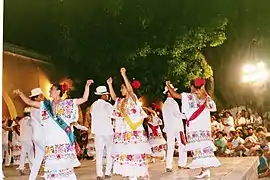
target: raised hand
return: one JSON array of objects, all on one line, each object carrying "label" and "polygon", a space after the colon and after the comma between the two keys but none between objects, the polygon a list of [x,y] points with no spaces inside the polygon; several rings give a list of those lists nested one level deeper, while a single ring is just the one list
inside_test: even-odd
[{"label": "raised hand", "polygon": [[95,82],[92,80],[87,80],[86,82],[86,86],[89,86],[93,83]]},{"label": "raised hand", "polygon": [[107,84],[110,85],[111,85],[113,81],[112,77],[111,77],[107,79]]},{"label": "raised hand", "polygon": [[170,86],[171,82],[169,80],[167,81],[166,82],[166,86]]},{"label": "raised hand", "polygon": [[18,89],[17,89],[13,91],[13,94],[18,95],[22,94],[20,93],[22,92]]},{"label": "raised hand", "polygon": [[121,74],[122,75],[126,75],[126,70],[123,66],[120,70]]}]

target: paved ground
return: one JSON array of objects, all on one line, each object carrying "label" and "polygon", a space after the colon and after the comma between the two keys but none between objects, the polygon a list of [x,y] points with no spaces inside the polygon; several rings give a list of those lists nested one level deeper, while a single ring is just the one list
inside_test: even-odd
[{"label": "paved ground", "polygon": [[[150,179],[153,180],[170,180],[174,179],[183,180],[190,180],[195,178],[193,178],[198,172],[199,174],[199,170],[178,170],[175,166],[174,171],[175,172],[169,173],[165,173],[165,163],[163,162],[156,162],[155,164],[151,164],[149,165],[150,173]],[[222,164],[222,166],[217,168],[213,168],[211,172],[211,180],[221,180],[235,169],[238,168],[239,164],[243,165],[247,164],[254,163],[254,159],[248,163],[248,160],[244,158],[221,158],[220,160]],[[87,160],[86,161],[82,161],[82,163],[81,167],[76,169],[76,173],[78,178],[78,180],[94,180],[96,179],[95,170],[95,163],[91,161]],[[13,168],[8,168],[4,169],[4,173],[6,177],[6,180],[28,180],[28,176],[19,176],[19,173],[14,166]],[[244,172],[241,172],[233,176],[235,180],[240,179],[240,177],[244,174],[240,174]],[[118,176],[114,176],[113,175],[112,180],[121,180],[122,178]],[[26,173],[29,173],[29,170],[27,170]],[[40,179],[42,178],[37,178]]]}]

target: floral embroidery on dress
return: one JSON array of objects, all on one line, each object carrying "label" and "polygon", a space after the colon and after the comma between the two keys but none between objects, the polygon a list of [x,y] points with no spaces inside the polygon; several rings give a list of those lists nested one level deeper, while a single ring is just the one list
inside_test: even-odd
[{"label": "floral embroidery on dress", "polygon": [[[121,118],[123,115],[124,114],[132,116],[133,115],[137,115],[135,114],[139,113],[141,117],[146,117],[146,115],[142,108],[137,105],[132,99],[117,98],[116,103],[114,107],[115,107],[112,113],[112,116],[115,117]],[[122,104],[122,103],[126,103],[125,106],[127,108],[123,109]],[[122,111],[126,111],[127,112],[122,112]]]},{"label": "floral embroidery on dress", "polygon": [[154,153],[165,151],[167,147],[166,144],[162,144],[162,145],[152,147],[151,149],[153,154]]},{"label": "floral embroidery on dress", "polygon": [[42,120],[46,120],[50,118],[48,113],[47,112],[44,108],[42,108],[41,113],[41,118]]},{"label": "floral embroidery on dress", "polygon": [[199,131],[195,131],[187,132],[187,139],[188,143],[193,143],[197,142],[206,141],[210,140],[211,142],[211,135],[210,131],[206,130],[201,130]]},{"label": "floral embroidery on dress", "polygon": [[[58,104],[57,108],[56,115],[61,117],[64,120],[74,120],[74,121],[78,119],[78,109],[73,99],[69,99],[62,101]],[[50,117],[44,106],[41,109],[41,116],[42,120],[48,120]]]},{"label": "floral embroidery on dress", "polygon": [[131,144],[144,143],[148,141],[146,131],[131,131],[129,132],[125,132],[121,133],[117,132],[114,133],[114,144],[120,144],[122,143],[127,144]]},{"label": "floral embroidery on dress", "polygon": [[213,148],[209,147],[206,147],[202,149],[199,149],[191,151],[191,154],[194,160],[195,159],[204,158],[215,157]]},{"label": "floral embroidery on dress", "polygon": [[121,165],[138,166],[142,166],[146,165],[146,155],[144,154],[128,155],[123,154],[121,155],[117,155],[113,156],[114,160],[114,162],[116,162]]},{"label": "floral embroidery on dress", "polygon": [[162,133],[158,133],[158,136],[154,136],[154,134],[153,133],[149,133],[149,140],[156,139],[164,138],[163,137]]},{"label": "floral embroidery on dress", "polygon": [[57,179],[66,178],[73,174],[74,174],[74,170],[72,169],[64,169],[60,170],[57,170],[45,171],[46,179]]},{"label": "floral embroidery on dress", "polygon": [[74,145],[70,145],[69,143],[65,144],[57,144],[53,146],[46,146],[45,151],[45,159],[48,160],[52,160],[69,159],[73,159],[77,158],[76,154],[75,147]]}]

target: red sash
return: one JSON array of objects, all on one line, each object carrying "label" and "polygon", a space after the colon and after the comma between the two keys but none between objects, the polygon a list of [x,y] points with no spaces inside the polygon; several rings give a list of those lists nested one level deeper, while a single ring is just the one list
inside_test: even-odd
[{"label": "red sash", "polygon": [[148,124],[148,125],[152,131],[152,132],[154,136],[158,136],[158,131],[159,125],[155,126],[154,126],[150,124]]},{"label": "red sash", "polygon": [[205,109],[207,104],[207,100],[205,100],[205,102],[192,114],[190,118],[186,121],[187,127],[189,127],[190,120],[191,121],[192,121],[198,117],[203,111]]}]

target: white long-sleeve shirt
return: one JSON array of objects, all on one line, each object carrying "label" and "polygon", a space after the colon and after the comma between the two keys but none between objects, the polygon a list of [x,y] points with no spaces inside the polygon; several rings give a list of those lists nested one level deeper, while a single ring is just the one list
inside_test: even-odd
[{"label": "white long-sleeve shirt", "polygon": [[111,115],[113,110],[113,106],[109,103],[101,99],[99,99],[93,103],[90,110],[92,117],[91,130],[93,134],[100,135],[113,135],[113,127],[111,119]]},{"label": "white long-sleeve shirt", "polygon": [[163,109],[162,109],[164,125],[164,129],[163,131],[167,133],[173,133],[177,132],[184,131],[184,128],[182,119],[185,119],[185,115],[180,112],[179,106],[178,104],[173,98],[169,97],[168,97],[164,103]]}]

